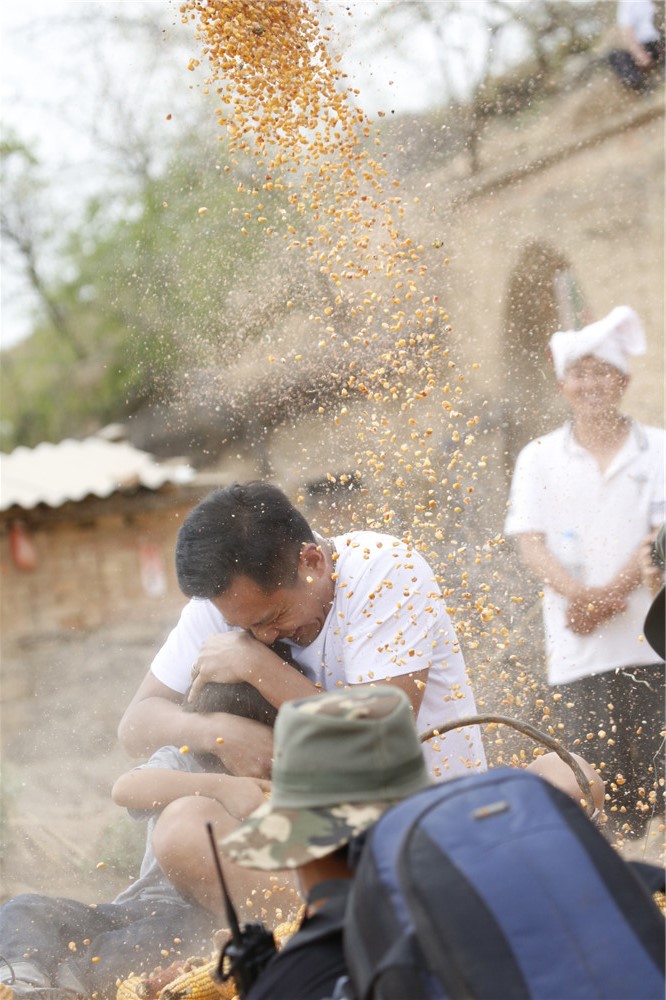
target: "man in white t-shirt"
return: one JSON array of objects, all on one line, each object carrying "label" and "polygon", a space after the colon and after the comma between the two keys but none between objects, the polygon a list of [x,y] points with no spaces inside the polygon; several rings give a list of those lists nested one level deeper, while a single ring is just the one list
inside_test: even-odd
[{"label": "man in white t-shirt", "polygon": [[617,23],[622,33],[626,48],[615,50],[609,53],[609,63],[623,85],[638,92],[646,90],[656,81],[657,75],[664,63],[664,5],[662,0],[659,6],[652,0],[617,0]]},{"label": "man in white t-shirt", "polygon": [[[560,388],[571,409],[572,422],[529,443],[519,455],[514,472],[505,532],[515,536],[521,561],[544,583],[543,609],[549,682],[562,696],[561,705],[574,704],[564,718],[567,738],[586,740],[586,756],[596,763],[604,762],[616,810],[628,810],[636,828],[649,813],[647,796],[655,780],[654,754],[659,752],[663,722],[663,665],[643,637],[643,622],[652,597],[641,576],[641,547],[647,535],[664,521],[664,469],[665,435],[661,429],[643,426],[621,414],[618,407],[629,382],[628,355],[645,353],[645,338],[639,319],[630,307],[617,307],[604,319],[581,330],[556,333],[550,342]],[[622,782],[612,784],[618,773]]]},{"label": "man in white t-shirt", "polygon": [[[277,487],[257,481],[214,491],[190,513],[179,533],[175,559],[181,590],[191,598],[122,719],[118,735],[129,753],[141,755],[166,742],[188,744],[195,752],[217,752],[233,774],[261,775],[269,768],[273,748],[269,732],[248,720],[225,715],[205,716],[184,713],[179,704],[194,676],[193,692],[206,681],[248,681],[273,705],[343,686],[387,682],[403,689],[411,702],[419,732],[475,713],[475,704],[459,644],[433,570],[413,547],[389,535],[364,530],[329,539],[316,536],[304,518]],[[486,766],[479,729],[468,727],[429,741],[424,750],[435,780]],[[279,641],[288,644],[295,666],[289,664],[269,647]]]}]

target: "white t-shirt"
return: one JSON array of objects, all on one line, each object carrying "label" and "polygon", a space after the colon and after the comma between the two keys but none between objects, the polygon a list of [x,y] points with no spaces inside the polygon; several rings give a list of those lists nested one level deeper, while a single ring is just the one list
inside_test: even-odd
[{"label": "white t-shirt", "polygon": [[[663,524],[665,517],[664,466],[666,436],[662,430],[633,423],[626,441],[603,475],[595,458],[575,441],[570,423],[529,443],[518,455],[511,488],[509,510],[505,524],[505,534],[543,533],[547,547],[572,575],[588,586],[601,586],[611,580],[653,527]],[[590,635],[576,635],[566,624],[567,600],[546,586],[543,607],[549,683],[565,683],[620,667],[655,662],[657,657],[642,635],[644,619],[652,599],[649,590],[642,585],[628,596],[626,611],[604,622]]]},{"label": "white t-shirt", "polygon": [[617,9],[617,22],[620,27],[632,29],[637,41],[642,44],[659,40],[660,36],[654,24],[654,17],[656,10],[653,0],[618,0]]},{"label": "white t-shirt", "polygon": [[[337,578],[333,603],[319,636],[307,647],[292,646],[292,656],[307,676],[325,690],[333,690],[344,684],[367,683],[429,668],[429,674],[417,721],[418,732],[476,713],[476,708],[460,648],[432,570],[422,556],[393,536],[371,532],[355,532],[332,539],[338,557],[335,563]],[[182,694],[188,689],[193,665],[205,640],[212,634],[230,629],[211,601],[193,599],[186,606],[177,625],[152,663],[151,672],[163,683]],[[468,772],[468,768],[485,770],[485,757],[478,727],[468,727],[427,744],[427,756],[435,779]]]}]

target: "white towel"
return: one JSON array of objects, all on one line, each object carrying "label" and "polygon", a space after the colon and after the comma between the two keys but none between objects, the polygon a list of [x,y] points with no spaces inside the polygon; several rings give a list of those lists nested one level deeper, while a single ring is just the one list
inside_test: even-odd
[{"label": "white towel", "polygon": [[550,346],[558,381],[562,381],[568,367],[580,358],[591,355],[611,364],[625,374],[629,372],[628,355],[638,356],[644,354],[646,349],[645,333],[641,322],[636,312],[629,306],[617,306],[606,317],[577,331],[558,331],[551,337]]}]

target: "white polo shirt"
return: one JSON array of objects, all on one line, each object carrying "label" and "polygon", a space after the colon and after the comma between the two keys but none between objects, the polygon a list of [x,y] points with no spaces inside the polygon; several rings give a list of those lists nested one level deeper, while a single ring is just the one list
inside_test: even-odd
[{"label": "white polo shirt", "polygon": [[623,28],[630,28],[634,33],[636,40],[642,44],[658,41],[661,36],[654,24],[654,19],[656,8],[652,0],[618,0],[617,9],[617,24]]},{"label": "white polo shirt", "polygon": [[[505,527],[505,534],[543,533],[547,547],[572,575],[588,586],[601,586],[610,581],[644,539],[652,527],[660,526],[666,517],[664,480],[666,437],[664,431],[632,422],[627,440],[603,474],[593,456],[575,441],[570,423],[529,443],[519,454],[514,472]],[[567,599],[545,586],[543,609],[549,683],[565,683],[622,666],[655,663],[656,655],[642,635],[644,619],[652,599],[649,590],[642,585],[628,596],[626,611],[604,622],[590,635],[576,635],[567,625]]]},{"label": "white polo shirt", "polygon": [[[291,646],[293,658],[312,681],[328,691],[338,689],[339,685],[378,682],[395,676],[430,669],[417,720],[419,732],[477,713],[475,703],[455,629],[447,615],[445,602],[431,568],[421,555],[392,535],[361,530],[331,539],[337,554],[335,565],[337,579],[332,606],[319,636],[307,647]],[[169,687],[184,694],[191,682],[191,670],[203,643],[213,634],[230,629],[220,612],[209,600],[192,600],[186,605],[177,624],[151,665],[152,674]],[[430,742],[423,748],[435,780],[486,768],[485,755],[478,727],[467,727]]]}]

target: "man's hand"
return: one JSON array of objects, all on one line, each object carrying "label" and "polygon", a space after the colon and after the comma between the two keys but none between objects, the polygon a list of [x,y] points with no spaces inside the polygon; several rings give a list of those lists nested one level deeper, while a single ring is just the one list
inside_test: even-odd
[{"label": "man's hand", "polygon": [[626,598],[612,589],[608,589],[601,587],[581,587],[568,606],[568,626],[575,634],[586,635],[596,630],[602,622],[623,612],[626,608]]},{"label": "man's hand", "polygon": [[282,663],[281,659],[266,646],[244,631],[231,631],[211,636],[204,644],[192,670],[193,682],[187,699],[191,701],[203,685],[210,682],[225,683],[245,681],[253,684],[258,673],[265,672],[277,663]]},{"label": "man's hand", "polygon": [[644,69],[650,66],[652,62],[652,57],[650,53],[646,48],[639,44],[637,44],[631,53],[635,62],[639,67]]},{"label": "man's hand", "polygon": [[649,589],[654,597],[663,585],[664,581],[664,574],[663,569],[660,570],[653,560],[652,555],[654,541],[658,533],[658,529],[656,527],[643,541],[639,550],[641,581]]}]

